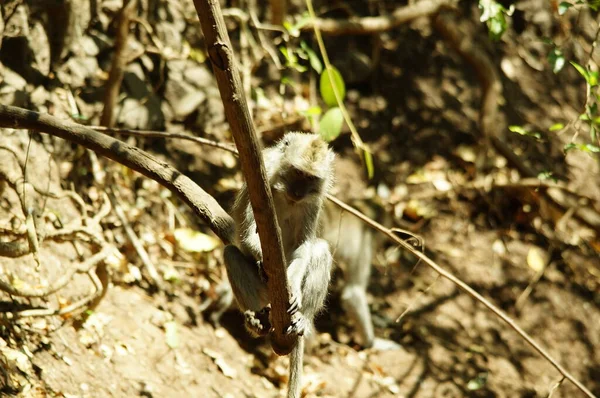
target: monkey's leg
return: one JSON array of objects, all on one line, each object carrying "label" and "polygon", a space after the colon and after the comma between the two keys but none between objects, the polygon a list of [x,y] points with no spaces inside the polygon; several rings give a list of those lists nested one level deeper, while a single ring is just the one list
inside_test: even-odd
[{"label": "monkey's leg", "polygon": [[372,251],[372,232],[362,228],[362,233],[355,233],[350,242],[341,242],[336,252],[336,256],[340,256],[346,265],[344,274],[345,284],[341,295],[342,305],[345,311],[351,318],[357,329],[359,337],[358,342],[363,347],[368,348],[372,346],[374,342],[374,332],[366,293],[371,271]]},{"label": "monkey's leg", "polygon": [[310,334],[312,327],[312,322],[316,314],[322,307],[326,297],[331,275],[332,259],[328,244],[325,240],[316,238],[305,242],[294,252],[292,259],[287,271],[293,298],[301,314],[293,320],[290,332],[295,332],[299,334]]},{"label": "monkey's leg", "polygon": [[361,234],[356,234],[357,241],[353,242],[344,242],[344,246],[340,245],[339,249],[336,255],[340,255],[346,264],[346,269],[344,274],[344,278],[346,283],[341,295],[342,305],[345,311],[352,319],[358,332],[358,343],[365,348],[372,348],[378,350],[391,350],[400,348],[400,345],[390,340],[375,337],[370,311],[367,299],[367,289],[371,270],[373,241],[372,240],[372,232],[363,227]]},{"label": "monkey's leg", "polygon": [[254,262],[250,261],[235,245],[227,245],[224,251],[224,258],[228,277],[235,297],[239,307],[244,314],[247,328],[253,333],[257,335],[264,335],[268,333],[271,327],[268,317],[269,313],[268,302],[268,293],[264,281],[261,279],[259,266]]}]

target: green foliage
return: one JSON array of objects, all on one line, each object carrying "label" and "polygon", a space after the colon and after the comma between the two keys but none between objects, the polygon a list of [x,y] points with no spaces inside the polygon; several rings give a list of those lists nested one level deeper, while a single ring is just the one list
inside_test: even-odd
[{"label": "green foliage", "polygon": [[514,5],[512,5],[507,9],[496,1],[492,0],[479,0],[479,7],[482,12],[480,19],[481,22],[485,22],[489,31],[489,35],[492,40],[499,40],[507,28],[507,23],[506,16],[511,16],[514,11]]},{"label": "green foliage", "polygon": [[[332,66],[331,68],[326,69],[321,73],[320,80],[320,94],[324,101],[327,105],[332,107],[337,105],[337,101],[334,92],[334,85],[337,92],[340,97],[340,101],[344,100],[346,91],[345,87],[345,83],[340,72],[336,68]],[[330,79],[330,74],[334,82]]]},{"label": "green foliage", "polygon": [[561,50],[555,47],[551,51],[548,56],[548,59],[552,67],[552,69],[555,74],[561,71],[563,68],[565,64],[565,59],[563,55]]},{"label": "green foliage", "polygon": [[321,74],[323,70],[323,66],[321,61],[315,52],[309,47],[305,41],[303,41],[300,43],[303,53],[299,51],[300,57],[305,55],[308,59],[312,68],[319,74]]},{"label": "green foliage", "polygon": [[488,377],[488,373],[482,372],[484,373],[479,373],[476,377],[468,381],[467,386],[466,386],[468,390],[473,391],[474,391],[478,390],[482,388],[486,385]]},{"label": "green foliage", "polygon": [[542,139],[542,135],[538,132],[531,132],[525,129],[521,126],[512,125],[508,127],[510,131],[521,135],[526,136],[532,137],[539,141],[543,140]]},{"label": "green foliage", "polygon": [[567,152],[571,150],[576,149],[589,153],[600,153],[600,147],[592,144],[586,144],[570,143],[566,145],[565,144],[564,151]]},{"label": "green foliage", "polygon": [[559,15],[564,15],[564,14],[569,8],[573,6],[574,5],[570,3],[564,1],[560,3],[558,7],[558,11]]},{"label": "green foliage", "polygon": [[571,65],[573,65],[578,72],[584,77],[588,85],[591,87],[598,85],[598,83],[599,73],[590,71],[586,68],[576,63],[577,62],[570,61]]},{"label": "green foliage", "polygon": [[306,71],[307,67],[299,63],[298,58],[295,51],[284,46],[280,46],[279,49],[283,55],[286,61],[286,67],[294,69],[301,73]]},{"label": "green foliage", "polygon": [[304,13],[298,20],[295,24],[293,24],[288,21],[283,22],[283,26],[288,32],[292,37],[299,37],[300,35],[300,29],[304,26],[310,21],[310,17],[308,13]]},{"label": "green foliage", "polygon": [[540,173],[539,173],[537,177],[538,179],[542,181],[549,180],[555,182],[555,183],[559,181],[554,177],[553,172],[549,171],[544,171]]},{"label": "green foliage", "polygon": [[321,136],[324,140],[328,142],[332,141],[340,135],[344,120],[342,112],[340,108],[336,106],[329,109],[323,116],[320,121],[319,126],[319,131]]},{"label": "green foliage", "polygon": [[561,2],[558,6],[558,11],[559,15],[563,15],[570,8],[576,6],[586,6],[593,10],[597,12],[600,8],[600,0],[576,0],[578,1],[571,2],[565,1]]},{"label": "green foliage", "polygon": [[550,133],[551,132],[557,131],[563,129],[565,127],[564,124],[560,123],[554,123],[549,129]]}]

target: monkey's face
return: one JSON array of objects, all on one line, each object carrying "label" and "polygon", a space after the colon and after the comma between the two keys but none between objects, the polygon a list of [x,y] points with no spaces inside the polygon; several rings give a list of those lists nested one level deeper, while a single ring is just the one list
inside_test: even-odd
[{"label": "monkey's face", "polygon": [[274,190],[284,194],[288,202],[296,203],[314,198],[321,198],[331,185],[332,175],[332,166],[334,155],[327,145],[317,134],[287,133],[272,150],[271,155],[277,158],[279,165],[272,181]]},{"label": "monkey's face", "polygon": [[322,196],[323,186],[323,180],[318,177],[307,173],[298,169],[291,167],[287,173],[282,176],[285,198],[291,203],[295,203],[300,202],[313,196],[318,197]]}]

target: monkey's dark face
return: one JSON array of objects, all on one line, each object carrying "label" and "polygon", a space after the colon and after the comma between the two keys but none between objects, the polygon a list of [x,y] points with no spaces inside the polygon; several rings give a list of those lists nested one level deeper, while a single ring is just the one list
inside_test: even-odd
[{"label": "monkey's dark face", "polygon": [[292,167],[286,174],[282,176],[282,177],[286,199],[290,202],[295,203],[308,199],[312,196],[320,196],[323,188],[323,179]]}]

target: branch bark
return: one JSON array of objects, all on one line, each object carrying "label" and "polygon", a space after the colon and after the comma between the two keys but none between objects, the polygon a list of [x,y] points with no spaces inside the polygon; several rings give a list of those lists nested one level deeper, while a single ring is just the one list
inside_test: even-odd
[{"label": "branch bark", "polygon": [[288,311],[290,295],[286,272],[287,267],[283,251],[282,241],[271,193],[253,122],[251,118],[235,61],[234,53],[230,42],[218,0],[193,0],[195,5],[206,42],[209,56],[221,95],[227,117],[239,154],[242,172],[247,182],[249,195],[260,238],[265,271],[268,277],[267,285],[272,306],[271,315],[274,328],[273,341],[273,350],[281,356],[290,353],[297,341],[297,336],[284,334],[284,330],[289,326],[291,319]]},{"label": "branch bark", "polygon": [[397,9],[388,16],[368,17],[348,19],[317,18],[314,22],[310,21],[301,28],[302,31],[313,31],[315,23],[322,34],[331,36],[350,35],[365,35],[383,32],[391,29],[420,17],[429,16],[436,13],[443,7],[449,7],[455,2],[452,0],[422,0],[420,1]]},{"label": "branch bark", "polygon": [[161,161],[144,151],[86,127],[69,121],[62,120],[52,116],[11,106],[0,105],[0,127],[20,129],[28,129],[53,135],[81,145],[134,170],[158,182],[173,192],[197,214],[225,244],[232,242],[234,231],[234,224],[232,219],[213,197],[208,194],[189,178],[168,164]]},{"label": "branch bark", "polygon": [[104,103],[104,107],[101,119],[101,125],[108,127],[113,127],[114,123],[114,110],[120,90],[126,64],[127,61],[125,56],[129,31],[129,24],[136,0],[125,0],[125,1],[117,17],[117,31],[115,41],[115,48],[109,77],[105,88]]}]

